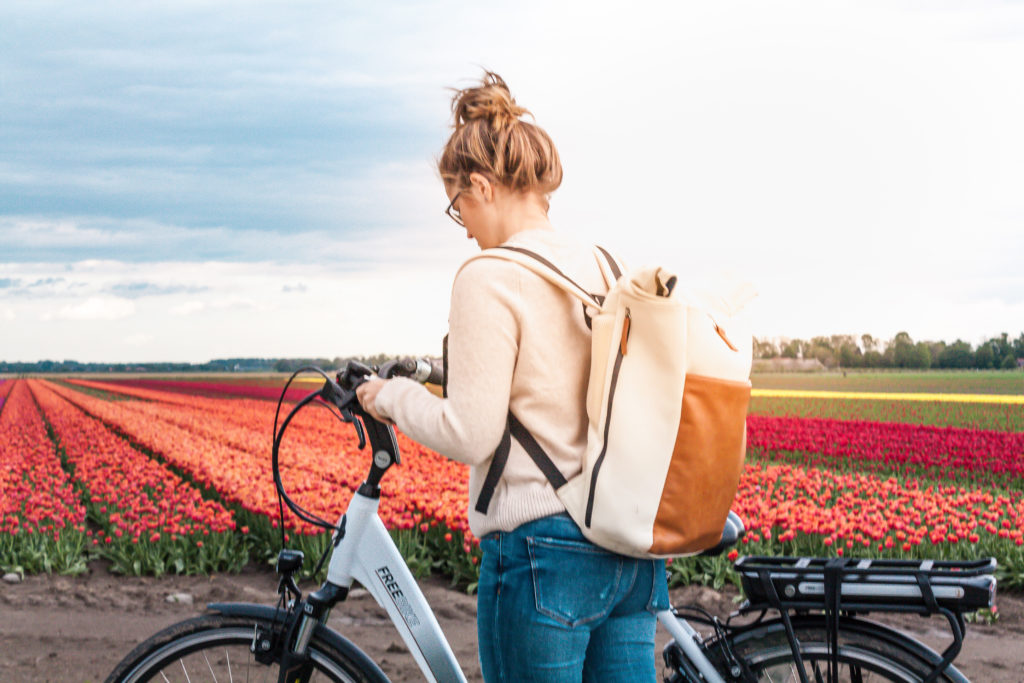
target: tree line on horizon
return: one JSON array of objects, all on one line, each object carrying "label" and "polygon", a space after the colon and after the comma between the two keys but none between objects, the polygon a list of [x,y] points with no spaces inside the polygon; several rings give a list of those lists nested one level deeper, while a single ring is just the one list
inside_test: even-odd
[{"label": "tree line on horizon", "polygon": [[[880,369],[895,368],[918,369],[1016,369],[1024,359],[1024,331],[1014,340],[1005,333],[981,343],[975,348],[969,343],[959,339],[949,345],[943,341],[914,341],[907,332],[901,332],[888,342],[865,333],[858,338],[853,335],[816,336],[808,340],[796,338],[754,338],[754,359],[772,359],[776,358],[816,360],[827,368],[851,368]],[[399,355],[379,353],[371,356],[323,358],[239,358],[217,359],[202,363],[170,362],[117,363],[44,360],[32,362],[9,362],[0,360],[0,373],[10,374],[31,373],[68,373],[141,372],[164,373],[189,372],[293,372],[303,366],[314,365],[329,372],[340,370],[350,360],[354,359],[371,366],[377,366]]]},{"label": "tree line on horizon", "polygon": [[907,332],[899,332],[893,339],[886,341],[865,333],[858,338],[853,335],[816,336],[809,340],[784,338],[768,339],[754,338],[754,359],[772,359],[779,358],[817,360],[828,368],[861,368],[876,369],[895,368],[918,369],[1017,369],[1024,360],[1024,332],[1012,340],[1006,332],[981,343],[976,347],[960,339],[948,344],[944,341],[914,341]]},{"label": "tree line on horizon", "polygon": [[202,363],[172,362],[141,362],[133,363],[81,362],[73,360],[43,360],[31,362],[9,362],[0,360],[0,373],[13,374],[36,373],[165,373],[200,372],[293,372],[304,366],[316,366],[328,372],[339,370],[350,360],[357,360],[367,365],[376,366],[399,356],[380,353],[371,356],[322,358],[239,358],[217,359]]}]

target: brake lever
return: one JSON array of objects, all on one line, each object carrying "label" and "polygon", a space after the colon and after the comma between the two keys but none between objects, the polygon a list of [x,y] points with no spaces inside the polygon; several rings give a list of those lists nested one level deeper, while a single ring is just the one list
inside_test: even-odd
[{"label": "brake lever", "polygon": [[[358,408],[358,401],[356,393],[356,387],[365,381],[365,377],[355,377],[346,381],[343,375],[339,373],[337,382],[330,379],[326,380],[320,392],[322,399],[336,406],[344,421],[354,425],[358,438],[360,451],[366,446],[367,438],[363,422],[358,419],[354,409]],[[356,384],[351,388],[342,388],[343,383],[347,385]]]},{"label": "brake lever", "polygon": [[366,445],[366,437],[365,430],[361,421],[356,418],[351,409],[342,409],[340,412],[345,422],[353,424],[358,436],[359,446],[359,450],[362,450]]}]

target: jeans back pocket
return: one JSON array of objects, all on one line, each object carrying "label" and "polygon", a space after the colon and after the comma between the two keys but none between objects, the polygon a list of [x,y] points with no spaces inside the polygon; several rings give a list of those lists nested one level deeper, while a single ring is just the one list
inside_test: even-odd
[{"label": "jeans back pocket", "polygon": [[614,606],[623,569],[622,558],[597,547],[588,542],[545,537],[527,537],[536,606],[538,612],[565,627],[576,627],[605,617]]}]

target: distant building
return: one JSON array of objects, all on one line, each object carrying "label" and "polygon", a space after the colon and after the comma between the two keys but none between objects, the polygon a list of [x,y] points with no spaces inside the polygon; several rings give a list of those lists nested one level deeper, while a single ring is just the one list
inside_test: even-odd
[{"label": "distant building", "polygon": [[753,372],[819,372],[828,369],[818,359],[812,359],[771,358],[769,359],[754,359],[752,369]]}]

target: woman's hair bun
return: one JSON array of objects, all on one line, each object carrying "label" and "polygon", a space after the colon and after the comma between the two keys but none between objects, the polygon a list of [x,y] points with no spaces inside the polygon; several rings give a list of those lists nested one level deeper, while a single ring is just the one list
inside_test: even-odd
[{"label": "woman's hair bun", "polygon": [[496,73],[486,70],[480,85],[457,91],[452,102],[455,129],[458,129],[474,120],[487,120],[495,130],[502,130],[512,126],[521,116],[531,113],[526,109],[517,105],[506,82]]},{"label": "woman's hair bun", "polygon": [[561,184],[562,168],[554,143],[545,131],[535,124],[520,118],[530,112],[517,104],[504,80],[495,72],[485,71],[479,85],[455,91],[452,101],[454,129],[438,161],[438,169],[445,184],[459,188],[467,187],[471,173],[485,173],[493,180],[517,191],[536,191],[548,196]]}]

